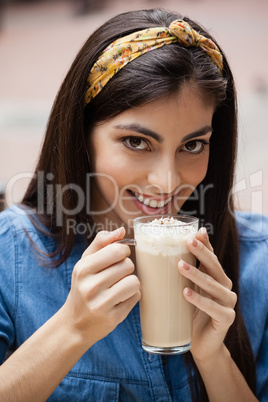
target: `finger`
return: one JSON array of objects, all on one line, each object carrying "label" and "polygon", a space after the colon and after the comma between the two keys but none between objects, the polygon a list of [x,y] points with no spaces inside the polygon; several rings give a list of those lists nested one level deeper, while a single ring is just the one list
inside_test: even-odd
[{"label": "finger", "polygon": [[196,235],[196,238],[201,242],[212,252],[214,252],[213,248],[209,240],[209,237],[207,231],[205,227],[201,227]]},{"label": "finger", "polygon": [[125,277],[114,285],[109,289],[109,294],[110,302],[115,305],[117,305],[127,300],[133,296],[138,292],[140,292],[140,282],[137,276],[135,275],[130,275],[126,277]]},{"label": "finger", "polygon": [[229,289],[232,289],[232,282],[226,275],[224,271],[215,254],[206,247],[202,242],[195,238],[189,238],[186,243],[188,249],[200,262],[205,268],[206,272],[218,282]]},{"label": "finger", "polygon": [[123,260],[128,257],[131,253],[129,246],[114,242],[111,244],[109,244],[105,247],[97,251],[93,254],[88,255],[79,260],[75,267],[75,271],[79,277],[80,274],[82,279],[85,275],[91,274],[95,274]]},{"label": "finger", "polygon": [[85,256],[93,254],[108,245],[118,240],[122,240],[125,235],[125,231],[124,227],[121,227],[113,231],[104,231],[98,232],[95,238],[89,246],[84,252],[82,256],[82,258],[87,257]]},{"label": "finger", "polygon": [[189,288],[185,288],[183,293],[186,300],[195,306],[200,310],[204,312],[214,320],[214,325],[218,324],[222,327],[227,328],[234,322],[235,318],[235,313],[234,309],[230,307],[226,307],[219,304],[215,301],[199,294],[193,290]]},{"label": "finger", "polygon": [[108,289],[118,282],[124,277],[132,274],[134,270],[134,264],[129,258],[125,258],[124,260],[117,263],[104,270],[101,271],[95,275],[90,275],[88,281],[88,286],[92,289],[96,289],[97,293],[103,289]]},{"label": "finger", "polygon": [[141,297],[141,293],[139,289],[133,296],[132,296],[123,302],[120,303],[115,306],[114,311],[114,312],[116,316],[116,320],[118,323],[123,321],[127,316],[129,313],[140,299]]},{"label": "finger", "polygon": [[182,260],[181,259],[178,265],[179,270],[182,275],[190,280],[201,289],[205,292],[205,294],[222,305],[227,306],[234,308],[237,301],[237,296],[235,293],[223,286],[209,275],[199,270]]}]

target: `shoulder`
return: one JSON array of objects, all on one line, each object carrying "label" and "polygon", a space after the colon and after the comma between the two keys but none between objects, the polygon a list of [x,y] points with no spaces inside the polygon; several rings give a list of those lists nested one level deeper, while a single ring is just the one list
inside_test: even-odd
[{"label": "shoulder", "polygon": [[236,219],[239,236],[240,260],[239,302],[250,339],[252,348],[256,361],[257,390],[257,394],[262,401],[267,395],[267,373],[268,357],[267,353],[268,319],[268,263],[268,217],[264,215],[245,213],[236,213]]},{"label": "shoulder", "polygon": [[236,215],[236,221],[238,232],[238,236],[240,251],[241,271],[242,275],[246,271],[256,274],[256,266],[258,266],[258,274],[266,272],[266,277],[268,286],[267,264],[268,254],[268,216],[259,214],[253,214],[245,212],[238,212]]},{"label": "shoulder", "polygon": [[[268,218],[266,215],[246,213],[247,212],[236,212],[236,222],[238,231],[238,235],[240,254],[240,265],[241,275],[253,275],[252,279],[258,274],[266,273],[264,280],[267,280],[267,287],[268,285],[267,265],[268,253]],[[257,266],[258,270],[256,271]]]},{"label": "shoulder", "polygon": [[[255,309],[255,313],[260,315],[260,310],[264,314],[268,314],[268,268],[267,264],[268,258],[268,216],[258,214],[242,213],[241,212],[236,214],[236,218],[239,240],[239,256],[240,262],[239,285],[241,301],[243,305],[242,307],[246,307],[248,311]],[[262,310],[258,307],[262,305]]]},{"label": "shoulder", "polygon": [[0,213],[0,301],[1,316],[0,325],[2,325],[5,317],[7,317],[3,305],[9,311],[11,316],[14,317],[17,306],[17,293],[19,279],[18,268],[20,265],[29,266],[28,262],[31,254],[31,243],[25,231],[34,233],[34,228],[25,211],[19,207],[15,205]]},{"label": "shoulder", "polygon": [[239,241],[254,241],[252,242],[267,241],[268,239],[268,216],[260,214],[255,213],[243,212],[236,212],[235,215],[236,221],[239,237]]},{"label": "shoulder", "polygon": [[31,212],[17,205],[13,205],[13,206],[7,209],[0,213],[0,235],[2,235],[9,230],[11,230],[13,234],[18,233],[25,230],[35,231],[36,230],[31,222],[29,218],[31,216]]},{"label": "shoulder", "polygon": [[27,216],[24,211],[15,205],[0,213],[0,245],[1,243],[0,252],[0,262],[3,257],[6,261],[9,255],[10,258],[14,258],[16,254],[15,250],[18,238],[20,234],[25,233],[25,229],[29,225]]},{"label": "shoulder", "polygon": [[251,340],[253,349],[256,356],[260,347],[262,336],[265,331],[264,325],[267,321],[268,311],[268,268],[267,264],[268,258],[268,216],[257,214],[244,213],[238,212],[236,216],[239,240],[240,260],[239,286],[240,300],[240,305]]},{"label": "shoulder", "polygon": [[0,242],[1,246],[0,251],[0,258],[15,258],[18,254],[18,250],[22,251],[25,256],[29,248],[33,249],[33,244],[40,250],[45,252],[49,250],[51,251],[55,246],[55,241],[49,234],[45,228],[35,219],[36,224],[33,223],[34,211],[18,205],[14,205],[0,213]]},{"label": "shoulder", "polygon": [[0,213],[0,268],[1,266],[0,272],[1,276],[10,274],[11,275],[17,264],[20,255],[29,255],[27,248],[30,247],[29,237],[27,237],[27,232],[31,237],[36,231],[25,211],[18,206],[14,205]]}]

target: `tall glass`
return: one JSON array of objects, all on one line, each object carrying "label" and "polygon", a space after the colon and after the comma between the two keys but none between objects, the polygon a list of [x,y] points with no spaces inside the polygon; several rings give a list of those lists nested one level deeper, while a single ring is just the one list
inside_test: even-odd
[{"label": "tall glass", "polygon": [[189,350],[191,346],[193,315],[194,307],[183,297],[183,288],[193,286],[191,282],[180,274],[178,270],[178,261],[182,259],[195,267],[196,259],[186,248],[186,241],[188,237],[196,234],[198,230],[198,219],[194,217],[181,215],[173,216],[147,216],[134,219],[134,228],[137,274],[141,283],[141,293],[140,308],[142,339],[142,346],[147,352],[161,354],[174,354],[183,353]]}]

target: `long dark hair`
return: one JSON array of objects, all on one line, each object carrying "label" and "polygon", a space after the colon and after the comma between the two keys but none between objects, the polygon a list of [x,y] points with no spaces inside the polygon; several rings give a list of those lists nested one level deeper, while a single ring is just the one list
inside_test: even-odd
[{"label": "long dark hair", "polygon": [[[22,204],[36,211],[36,226],[40,221],[51,236],[55,236],[57,247],[52,257],[54,266],[58,266],[68,258],[75,241],[75,232],[67,230],[68,219],[75,219],[76,224],[89,224],[88,228],[93,226],[92,216],[88,213],[86,202],[75,214],[68,212],[76,209],[78,200],[77,185],[86,194],[86,178],[91,169],[88,148],[88,137],[93,126],[98,122],[111,118],[131,107],[137,106],[178,92],[185,82],[193,83],[208,101],[213,101],[217,106],[213,118],[213,135],[208,169],[206,177],[196,190],[205,194],[202,209],[196,196],[191,198],[183,205],[184,212],[193,212],[213,229],[210,233],[210,238],[216,254],[226,273],[233,282],[233,290],[238,294],[239,263],[238,240],[232,197],[230,197],[233,181],[237,142],[237,126],[236,95],[232,74],[223,53],[223,74],[200,48],[193,47],[185,48],[178,44],[169,45],[147,53],[133,61],[119,71],[86,108],[84,102],[87,79],[91,68],[101,51],[117,38],[145,28],[159,26],[167,27],[175,19],[182,18],[203,35],[215,41],[201,26],[186,17],[160,9],[153,9],[120,14],[106,23],[91,35],[76,57],[59,91],[52,109],[42,150],[36,171],[23,199]],[[237,303],[235,321],[228,332],[225,342],[232,356],[254,393],[255,391],[255,373],[254,360],[246,329]],[[203,401],[208,400],[203,382],[194,364],[192,357],[189,353],[186,360],[191,363],[199,377],[200,391]],[[66,189],[61,195],[61,211],[57,204],[59,192],[44,192],[39,186],[54,188],[58,185]],[[89,229],[84,235],[89,243],[92,239]],[[37,197],[41,191],[43,195],[41,208]],[[38,172],[42,172],[44,181],[38,180]],[[60,222],[57,215],[62,212]]]}]

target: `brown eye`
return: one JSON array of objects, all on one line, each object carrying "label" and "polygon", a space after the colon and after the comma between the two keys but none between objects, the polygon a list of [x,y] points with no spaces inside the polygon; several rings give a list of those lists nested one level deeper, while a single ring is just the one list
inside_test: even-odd
[{"label": "brown eye", "polygon": [[204,149],[206,145],[209,145],[209,143],[205,141],[198,141],[194,140],[196,141],[191,141],[185,144],[183,148],[181,149],[185,152],[192,153],[192,154],[196,154],[201,153]]},{"label": "brown eye", "polygon": [[129,137],[125,138],[123,142],[124,142],[127,147],[131,149],[144,150],[148,148],[148,145],[146,141],[139,137],[136,137],[132,136],[134,137]]},{"label": "brown eye", "polygon": [[133,137],[129,139],[129,145],[133,147],[138,147],[140,146],[142,142],[140,138]]}]

